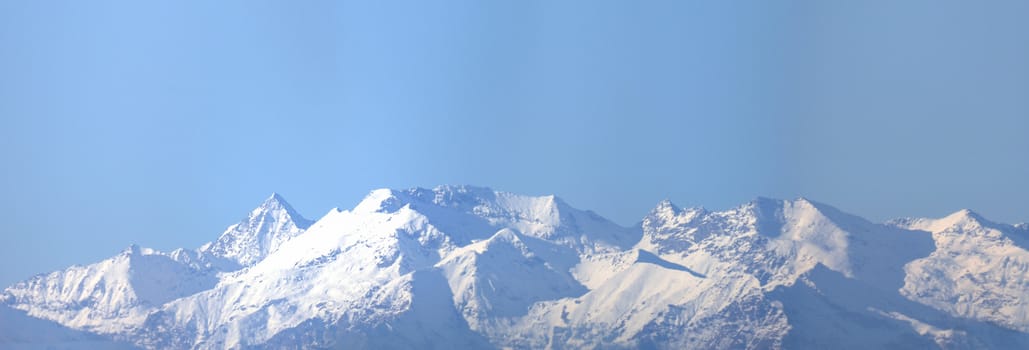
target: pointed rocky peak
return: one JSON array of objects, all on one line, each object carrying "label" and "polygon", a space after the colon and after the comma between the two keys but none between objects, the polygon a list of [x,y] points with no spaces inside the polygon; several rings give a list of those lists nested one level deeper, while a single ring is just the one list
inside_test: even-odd
[{"label": "pointed rocky peak", "polygon": [[701,207],[694,207],[682,208],[676,205],[668,199],[664,199],[657,204],[648,214],[643,221],[651,223],[666,223],[675,221],[681,224],[707,213],[707,210]]},{"label": "pointed rocky peak", "polygon": [[262,215],[278,215],[283,214],[295,223],[298,227],[307,228],[311,223],[311,221],[305,218],[296,211],[280,194],[273,192],[270,196],[261,203],[261,205],[254,209],[248,219],[253,220]]},{"label": "pointed rocky peak", "polygon": [[229,227],[218,239],[201,247],[201,251],[216,257],[228,259],[237,263],[242,266],[249,266],[261,260],[268,254],[290,239],[304,232],[313,222],[303,217],[278,193],[274,193],[238,223]]},{"label": "pointed rocky peak", "polygon": [[278,193],[276,192],[272,192],[270,196],[263,202],[263,204],[267,204],[284,205],[288,206],[288,202]]},{"label": "pointed rocky peak", "polygon": [[262,213],[272,215],[285,214],[290,219],[299,227],[306,228],[312,223],[312,221],[304,217],[294,209],[290,203],[288,203],[284,197],[277,193],[273,192],[255,211],[260,209]]},{"label": "pointed rocky peak", "polygon": [[638,230],[640,239],[637,247],[646,247],[663,253],[685,251],[696,241],[692,234],[696,232],[696,228],[710,213],[704,209],[697,207],[683,209],[675,205],[670,200],[666,199],[658,203],[643,219]]},{"label": "pointed rocky peak", "polygon": [[650,211],[650,215],[655,216],[669,217],[677,215],[682,209],[675,205],[668,199],[663,199]]},{"label": "pointed rocky peak", "polygon": [[492,189],[487,187],[466,185],[443,185],[433,188],[431,191],[434,196],[433,201],[437,204],[445,205],[446,204],[460,204],[469,200],[473,202],[477,202],[484,199],[487,200],[496,197],[497,192]]},{"label": "pointed rocky peak", "polygon": [[677,206],[667,199],[664,199],[657,204],[643,219],[641,224],[645,235],[666,234],[672,231],[679,231],[699,217],[707,212],[702,208],[691,208],[683,209]]}]

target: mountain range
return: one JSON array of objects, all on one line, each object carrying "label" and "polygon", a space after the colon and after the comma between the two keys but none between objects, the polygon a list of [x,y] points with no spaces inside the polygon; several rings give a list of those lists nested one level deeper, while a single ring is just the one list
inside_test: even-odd
[{"label": "mountain range", "polygon": [[966,209],[941,218],[904,218],[878,224],[808,199],[783,200],[760,198],[723,212],[681,207],[662,200],[633,227],[623,227],[590,211],[577,209],[556,196],[527,196],[470,186],[442,186],[431,189],[375,189],[352,210],[333,209],[317,220],[307,220],[276,193],[212,241],[197,248],[164,252],[132,245],[107,260],[39,275],[0,291],[0,349],[307,349],[311,348],[554,349],[736,349],[883,348],[1006,349],[1029,348],[1029,225],[996,223]]}]

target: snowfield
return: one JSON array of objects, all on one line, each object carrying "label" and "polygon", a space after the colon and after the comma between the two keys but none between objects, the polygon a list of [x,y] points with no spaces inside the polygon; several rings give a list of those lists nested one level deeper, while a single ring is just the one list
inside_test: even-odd
[{"label": "snowfield", "polygon": [[993,349],[1029,348],[1029,226],[994,223],[966,209],[942,218],[907,218],[876,224],[815,201],[759,199],[725,211],[678,207],[667,200],[657,204],[636,227],[622,227],[589,211],[576,209],[554,196],[526,196],[469,186],[442,186],[432,189],[374,190],[352,210],[333,209],[314,222],[303,217],[276,193],[211,242],[197,249],[163,252],[132,246],[114,257],[86,266],[74,266],[17,283],[0,292],[0,349],[142,348],[149,349],[329,348],[470,349],[579,349],[583,348],[724,349],[892,348]]}]

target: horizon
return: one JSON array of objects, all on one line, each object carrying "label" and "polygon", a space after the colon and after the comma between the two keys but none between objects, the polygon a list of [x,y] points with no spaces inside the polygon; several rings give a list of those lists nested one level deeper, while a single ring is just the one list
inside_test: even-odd
[{"label": "horizon", "polygon": [[333,207],[351,208],[370,190],[473,183],[524,195],[552,194],[622,225],[631,225],[660,201],[723,210],[755,198],[812,198],[874,222],[901,217],[941,217],[966,207],[993,221],[1014,224],[1029,221],[1029,136],[1029,47],[1027,43],[1029,3],[1002,1],[971,5],[958,1],[827,3],[625,3],[614,1],[483,3],[461,0],[449,6],[405,1],[399,3],[232,1],[213,3],[195,0],[147,3],[105,0],[93,2],[7,2],[0,8],[0,96],[0,160],[6,165],[0,183],[2,232],[0,284],[5,286],[39,273],[99,261],[132,243],[160,250],[195,247],[214,238],[271,191],[284,194],[299,213],[316,214]]},{"label": "horizon", "polygon": [[[756,196],[751,199],[729,207],[711,208],[702,204],[687,206],[683,206],[668,198],[662,199],[657,202],[649,209],[643,212],[635,222],[625,223],[612,220],[601,214],[597,214],[623,227],[630,227],[637,226],[642,219],[652,210],[667,202],[680,209],[701,209],[714,212],[718,212],[735,209],[761,200],[783,201],[787,202],[796,201],[809,201],[817,204],[826,205],[846,213],[857,216],[876,224],[888,224],[891,220],[906,219],[941,219],[962,212],[968,212],[978,216],[992,223],[1012,225],[1026,224],[1026,221],[1007,222],[995,220],[973,208],[960,208],[950,212],[934,216],[898,216],[888,217],[882,220],[873,220],[857,213],[852,213],[844,208],[840,208],[830,203],[806,196],[799,196],[791,198],[783,198],[760,196]],[[354,207],[366,198],[373,192],[383,190],[399,191],[420,189],[425,190],[436,190],[442,187],[464,187],[488,190],[498,193],[504,193],[534,197],[541,197],[552,196],[566,202],[565,198],[555,193],[535,195],[529,195],[483,185],[457,184],[442,184],[425,188],[420,186],[404,188],[376,188],[371,190],[357,202]],[[291,207],[295,206],[283,193],[273,191],[264,201],[277,197]],[[596,213],[592,208],[572,205],[576,209]],[[298,211],[305,219],[317,221],[318,219]],[[351,210],[353,207],[344,208],[334,207],[328,209]]]}]

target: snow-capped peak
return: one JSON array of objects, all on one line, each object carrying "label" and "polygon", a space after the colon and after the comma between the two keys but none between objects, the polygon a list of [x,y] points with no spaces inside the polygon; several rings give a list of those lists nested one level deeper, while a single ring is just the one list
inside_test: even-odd
[{"label": "snow-capped peak", "polygon": [[962,209],[938,219],[926,218],[907,218],[892,220],[887,224],[912,230],[919,230],[937,233],[949,230],[970,231],[974,231],[979,228],[992,226],[996,225],[972,210],[966,209]]},{"label": "snow-capped peak", "polygon": [[706,210],[702,208],[691,208],[683,209],[677,206],[668,199],[664,199],[657,204],[648,214],[643,220],[642,225],[645,228],[674,227],[680,227],[696,219],[706,213]]},{"label": "snow-capped peak", "polygon": [[969,209],[962,209],[942,219],[937,221],[937,225],[974,227],[991,226],[992,223],[977,213]]},{"label": "snow-capped peak", "polygon": [[677,215],[682,209],[674,204],[668,199],[664,199],[657,204],[650,212],[650,216],[654,216],[669,217]]},{"label": "snow-capped peak", "polygon": [[57,321],[69,327],[104,333],[120,332],[142,321],[150,311],[169,301],[213,287],[217,280],[212,270],[206,269],[179,256],[160,252],[133,244],[119,254],[100,262],[84,266],[73,266],[65,270],[38,275],[30,279],[16,284],[4,290],[6,302],[15,308],[28,311],[31,316],[40,317]]},{"label": "snow-capped peak", "polygon": [[[620,227],[589,211],[577,209],[555,196],[526,196],[473,186],[441,186],[432,188],[374,190],[352,210],[333,210],[313,224],[299,215],[279,194],[273,194],[215,241],[195,250],[156,251],[133,245],[108,260],[39,276],[0,292],[0,303],[71,328],[108,335],[151,349],[314,348],[814,348],[830,346],[856,348],[1028,348],[1029,235],[1025,226],[993,223],[966,209],[939,219],[908,219],[880,225],[809,199],[780,200],[761,197],[722,212],[678,207],[668,200],[660,201],[634,229]],[[10,347],[3,337],[13,329],[0,324],[0,348]]]},{"label": "snow-capped peak", "polygon": [[1029,278],[1029,242],[1017,226],[995,223],[968,209],[963,209],[941,218],[911,218],[895,220],[887,224],[907,229],[930,232],[937,248],[927,257],[915,261],[905,266],[907,274],[904,287],[901,291],[908,298],[961,317],[989,322],[1024,332],[1029,332],[1029,304],[1019,301],[1026,297],[1026,282]]},{"label": "snow-capped peak", "polygon": [[273,192],[269,197],[265,199],[259,207],[254,210],[259,211],[266,212],[282,210],[295,219],[303,219],[303,217],[298,213],[295,210],[280,194]]},{"label": "snow-capped peak", "polygon": [[312,223],[297,213],[287,201],[280,194],[274,193],[238,223],[229,227],[218,239],[201,247],[201,252],[233,261],[242,266],[249,266],[259,261],[290,239],[304,232]]},{"label": "snow-capped peak", "polygon": [[600,246],[616,246],[627,247],[637,241],[638,237],[634,237],[631,231],[607,220],[592,212],[575,209],[556,196],[528,196],[494,190],[486,187],[445,185],[429,189],[423,188],[399,189],[381,189],[373,191],[353,209],[355,213],[394,212],[407,207],[427,217],[429,222],[450,235],[451,239],[461,245],[488,238],[499,229],[508,228],[527,236],[562,242],[580,250],[607,249]]},{"label": "snow-capped peak", "polygon": [[358,205],[353,208],[353,212],[378,212],[388,209],[383,206],[388,204],[387,202],[394,198],[395,198],[393,189],[382,188],[384,189],[377,189],[370,192]]},{"label": "snow-capped peak", "polygon": [[462,185],[443,185],[430,189],[418,187],[407,189],[391,189],[385,188],[372,191],[354,208],[354,212],[393,212],[406,205],[427,204],[442,207],[446,207],[458,209],[466,209],[477,206],[497,198],[500,193],[486,187],[482,187]]}]

